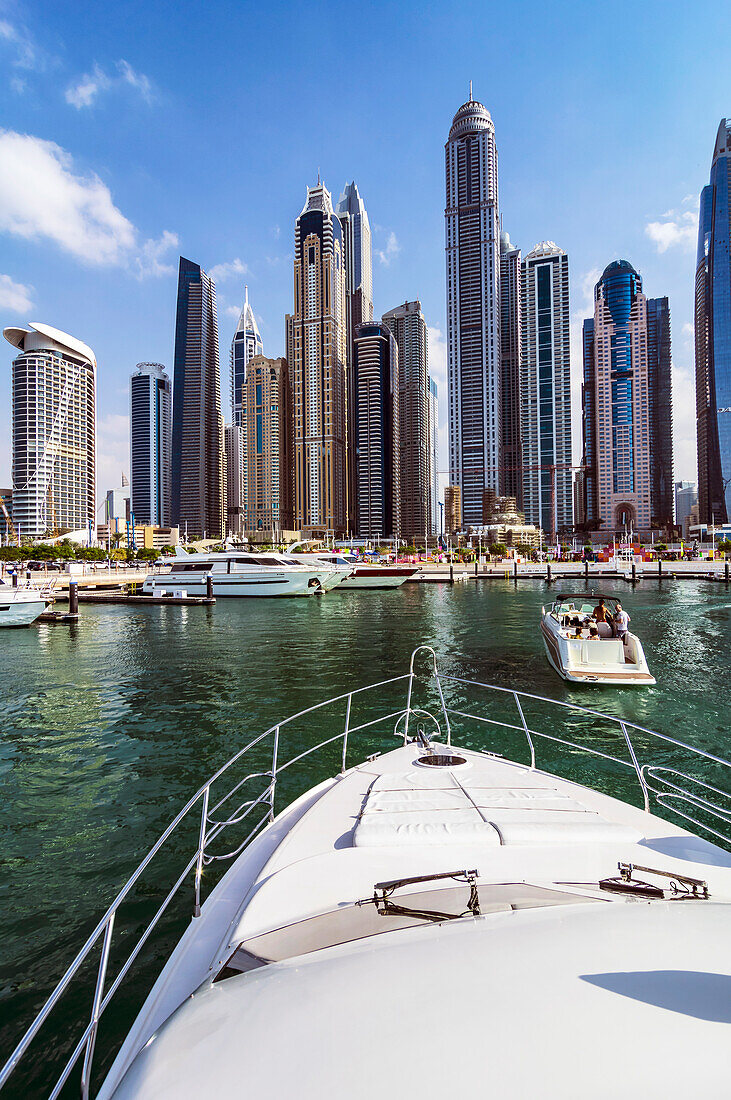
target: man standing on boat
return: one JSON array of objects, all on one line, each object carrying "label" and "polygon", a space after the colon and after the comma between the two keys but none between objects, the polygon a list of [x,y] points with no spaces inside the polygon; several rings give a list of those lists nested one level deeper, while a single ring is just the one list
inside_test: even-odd
[{"label": "man standing on boat", "polygon": [[630,621],[630,617],[627,612],[623,609],[621,603],[617,602],[614,618],[614,626],[618,637],[624,642],[628,630],[628,626]]},{"label": "man standing on boat", "polygon": [[604,597],[600,597],[598,605],[593,609],[593,616],[597,624],[601,622],[604,623],[608,623],[609,621],[606,610]]}]

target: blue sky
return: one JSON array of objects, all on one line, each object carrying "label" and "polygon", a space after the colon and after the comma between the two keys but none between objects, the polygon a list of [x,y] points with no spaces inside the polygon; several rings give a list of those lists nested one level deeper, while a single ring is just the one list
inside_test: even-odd
[{"label": "blue sky", "polygon": [[[217,275],[224,408],[229,406],[228,348],[246,282],[268,355],[284,353],[284,314],[292,307],[292,225],[319,170],[336,198],[346,180],[357,180],[374,230],[374,295],[377,314],[419,295],[429,324],[431,361],[446,415],[444,256],[443,248],[444,144],[453,114],[467,97],[468,80],[495,120],[503,226],[525,253],[539,240],[553,239],[570,254],[575,390],[579,394],[581,319],[591,313],[592,284],[609,261],[624,256],[640,270],[648,296],[670,296],[674,353],[676,477],[695,479],[692,313],[698,194],[707,177],[718,120],[731,111],[728,57],[731,40],[731,4],[583,3],[320,3],[130,0],[113,3],[0,0],[0,324],[41,320],[90,343],[98,356],[99,491],[106,491],[128,467],[127,432],[128,377],[138,360],[172,363],[177,259],[181,252]],[[6,349],[0,417],[0,485],[10,483],[10,345]],[[574,419],[575,453],[579,455],[579,421]]]}]

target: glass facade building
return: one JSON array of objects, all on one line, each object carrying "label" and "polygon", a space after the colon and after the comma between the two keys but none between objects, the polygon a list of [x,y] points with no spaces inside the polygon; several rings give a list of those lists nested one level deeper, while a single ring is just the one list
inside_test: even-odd
[{"label": "glass facade building", "polygon": [[[501,323],[501,486],[505,495],[516,498],[518,508],[522,508],[522,469],[520,378],[522,348],[521,325],[521,250],[512,246],[508,233],[502,232],[500,236],[500,301]],[[483,523],[488,521],[483,515]]]},{"label": "glass facade building", "polygon": [[695,350],[699,517],[702,524],[724,523],[731,519],[731,171],[731,120],[722,119],[718,129],[708,185],[701,191],[695,291]]},{"label": "glass facade building", "polygon": [[243,530],[256,537],[268,532],[274,539],[279,539],[284,531],[290,532],[293,528],[292,503],[292,397],[288,364],[284,358],[272,359],[256,355],[248,364],[242,404],[243,424],[242,432],[244,477],[243,482]]},{"label": "glass facade building", "polygon": [[226,531],[226,466],[221,409],[219,351],[215,284],[199,265],[181,257],[179,267],[174,363],[171,520],[192,538],[221,538]]},{"label": "glass facade building", "polygon": [[164,527],[170,526],[172,429],[171,420],[171,382],[163,366],[155,363],[139,363],[130,382],[130,506],[136,523]]},{"label": "glass facade building", "polygon": [[253,356],[263,354],[263,345],[254,314],[248,298],[248,286],[245,286],[245,298],[231,345],[231,383],[232,423],[239,428],[242,422],[241,417],[242,386],[245,380],[247,364]]},{"label": "glass facade building", "polygon": [[361,538],[374,539],[400,535],[400,489],[399,406],[400,392],[398,372],[399,353],[393,334],[385,324],[371,323],[358,326],[355,333],[353,366],[355,391],[357,398],[353,421],[356,456],[356,478],[358,534]]}]

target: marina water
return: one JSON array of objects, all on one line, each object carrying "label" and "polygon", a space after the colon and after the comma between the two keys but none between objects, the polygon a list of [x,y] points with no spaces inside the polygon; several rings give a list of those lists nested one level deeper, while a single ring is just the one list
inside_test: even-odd
[{"label": "marina water", "polygon": [[[219,600],[214,607],[84,606],[78,626],[44,625],[1,633],[2,671],[0,778],[3,873],[0,883],[0,987],[2,1060],[53,988],[91,928],[172,817],[202,782],[248,740],[283,717],[343,691],[406,672],[411,651],[422,642],[435,647],[442,671],[600,709],[727,757],[729,753],[728,712],[731,641],[731,589],[704,581],[643,581],[633,590],[623,581],[603,581],[603,591],[621,596],[643,643],[656,688],[571,688],[560,680],[546,663],[539,628],[540,607],[561,591],[584,590],[583,582],[561,582],[548,588],[543,581],[473,580],[458,585],[412,584],[387,592],[334,592],[323,598],[279,600]],[[157,865],[160,880],[138,890],[125,920],[131,934],[139,933],[198,839],[190,830]],[[127,979],[125,994],[104,1019],[103,1030],[121,1035],[150,985],[144,964]],[[172,913],[147,957],[158,968],[191,913],[183,907]],[[58,1050],[63,1047],[63,1025],[76,1025],[89,1008],[89,989],[69,993],[59,1012]],[[307,761],[305,781],[290,796],[338,769],[337,751]],[[564,755],[563,775],[584,778],[587,760],[577,757],[574,774]],[[307,747],[294,728],[289,736],[288,757]],[[537,763],[551,771],[551,757],[541,747]],[[374,747],[392,748],[393,739],[373,736]],[[480,746],[491,748],[492,730],[486,725]],[[353,748],[352,764],[365,753],[361,742]],[[100,1039],[100,1069],[109,1063]]]}]

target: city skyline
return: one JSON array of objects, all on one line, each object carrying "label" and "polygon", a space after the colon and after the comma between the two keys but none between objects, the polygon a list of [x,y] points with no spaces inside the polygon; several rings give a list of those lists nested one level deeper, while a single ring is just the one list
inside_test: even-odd
[{"label": "city skyline", "polygon": [[[222,350],[228,346],[248,281],[268,354],[284,354],[281,318],[291,299],[290,226],[303,185],[318,164],[335,186],[354,178],[367,201],[373,234],[375,315],[405,296],[420,296],[430,331],[430,360],[440,392],[440,467],[444,472],[446,411],[442,145],[449,120],[467,94],[468,78],[496,122],[500,155],[501,203],[512,238],[524,248],[545,237],[559,240],[572,258],[571,288],[574,460],[579,450],[576,397],[581,364],[580,323],[591,288],[608,257],[625,255],[650,285],[669,297],[674,321],[676,476],[695,480],[692,317],[697,195],[708,180],[708,154],[720,118],[728,112],[720,45],[730,15],[722,4],[714,7],[718,36],[703,45],[703,66],[694,59],[700,29],[680,33],[680,6],[670,5],[662,27],[645,11],[633,26],[632,42],[622,41],[623,57],[643,75],[643,122],[617,110],[600,144],[590,139],[596,118],[630,94],[604,85],[601,74],[617,49],[619,30],[590,12],[576,26],[535,13],[530,34],[518,13],[502,12],[466,44],[445,14],[432,10],[412,45],[400,47],[404,65],[373,88],[365,78],[374,63],[374,46],[351,66],[348,80],[362,89],[359,102],[350,102],[338,131],[331,128],[323,101],[308,100],[302,124],[265,177],[242,178],[236,167],[245,154],[228,150],[212,178],[203,158],[194,157],[180,187],[183,151],[210,125],[214,141],[243,110],[259,141],[269,112],[285,105],[298,81],[312,82],[297,57],[311,34],[295,11],[282,38],[282,73],[256,84],[264,70],[256,59],[246,81],[229,72],[210,94],[204,115],[183,83],[184,66],[167,63],[126,25],[121,11],[78,37],[74,12],[40,14],[40,5],[27,2],[2,11],[10,31],[0,42],[7,64],[8,107],[0,150],[14,180],[18,156],[32,153],[35,170],[46,172],[51,195],[63,196],[73,216],[64,227],[56,212],[43,220],[4,184],[2,323],[23,325],[36,316],[85,338],[100,356],[98,502],[128,464],[127,376],[137,360],[172,361],[175,249],[195,256],[217,279]],[[231,7],[213,3],[203,24],[192,12],[187,38],[194,39],[202,73],[222,75],[213,58],[229,33]],[[552,45],[572,50],[572,71],[546,78],[534,66]],[[273,19],[260,14],[249,26],[253,46],[272,33]],[[96,222],[83,204],[96,180],[101,201]],[[180,60],[189,56],[192,46],[165,24]],[[407,125],[398,123],[398,104],[422,105]],[[8,444],[0,452],[0,483],[11,479]],[[109,118],[117,110],[123,128],[122,141],[111,141]],[[437,68],[422,72],[421,57],[433,44]],[[395,138],[386,158],[377,153],[385,131]],[[162,31],[162,9],[152,3],[148,19]],[[322,87],[332,89],[343,73],[341,61]],[[0,410],[0,426],[9,437],[8,406]],[[530,70],[530,96],[515,87]],[[408,174],[408,202],[398,188]],[[121,54],[127,61],[126,77],[116,66]],[[607,212],[597,226],[596,204]],[[276,138],[264,142],[264,159]]]}]

